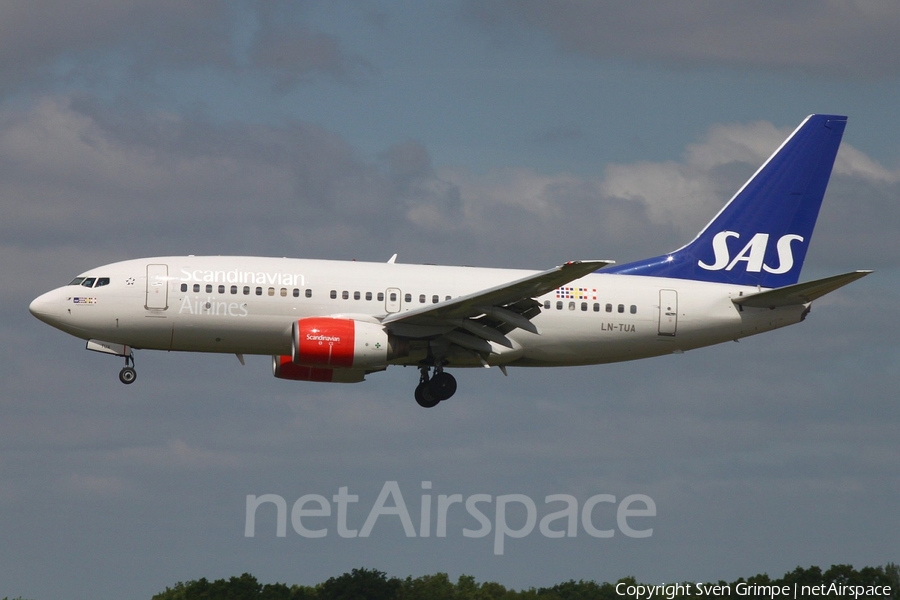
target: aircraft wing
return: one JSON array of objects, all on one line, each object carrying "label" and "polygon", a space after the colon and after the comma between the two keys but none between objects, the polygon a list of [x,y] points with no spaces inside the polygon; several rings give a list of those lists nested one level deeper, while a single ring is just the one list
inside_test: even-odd
[{"label": "aircraft wing", "polygon": [[[503,334],[517,327],[536,333],[538,329],[528,320],[540,312],[535,298],[614,262],[603,260],[571,261],[561,266],[514,281],[442,302],[404,312],[389,314],[381,321],[398,335],[412,337],[422,337],[447,333],[459,327],[483,340],[492,340],[507,346],[512,346]],[[458,336],[465,335],[461,332],[448,336],[466,342]],[[489,348],[487,344],[481,343],[478,348]]]},{"label": "aircraft wing", "polygon": [[867,270],[860,270],[804,283],[800,283],[741,297],[731,298],[734,303],[745,307],[762,308],[774,308],[783,306],[800,305],[808,303],[867,275],[873,271]]}]

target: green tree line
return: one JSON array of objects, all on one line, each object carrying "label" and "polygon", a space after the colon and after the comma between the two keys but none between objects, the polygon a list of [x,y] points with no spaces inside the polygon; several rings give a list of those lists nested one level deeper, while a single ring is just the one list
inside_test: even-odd
[{"label": "green tree line", "polygon": [[[638,584],[634,577],[623,578],[614,583],[572,580],[552,586],[516,591],[494,582],[476,582],[473,576],[461,575],[455,583],[444,573],[401,579],[375,569],[360,568],[312,586],[288,585],[282,583],[262,584],[251,574],[212,581],[205,579],[179,583],[154,596],[152,600],[529,600],[622,600],[627,597],[617,592]],[[712,583],[729,587],[733,598],[738,584],[765,586],[825,586],[825,590],[830,584],[864,586],[890,586],[890,594],[879,598],[900,599],[900,567],[892,562],[884,566],[855,569],[850,565],[834,565],[824,571],[815,565],[808,568],[799,567],[775,580],[764,573],[730,582],[721,581]],[[692,593],[679,593],[677,598],[701,598],[696,586],[684,586]],[[820,594],[815,597],[854,597]],[[744,594],[742,598],[758,598],[752,594]],[[656,594],[653,598],[666,599],[665,595]]]}]

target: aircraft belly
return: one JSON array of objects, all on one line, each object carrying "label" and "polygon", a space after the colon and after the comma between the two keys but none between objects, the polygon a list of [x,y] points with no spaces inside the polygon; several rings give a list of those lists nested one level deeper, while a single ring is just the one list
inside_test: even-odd
[{"label": "aircraft belly", "polygon": [[171,350],[183,351],[214,352],[279,355],[291,353],[291,320],[283,317],[258,317],[247,319],[209,315],[195,315],[189,318],[180,318],[176,320],[171,341]]},{"label": "aircraft belly", "polygon": [[622,322],[596,323],[591,327],[577,332],[569,331],[562,333],[547,331],[523,343],[523,357],[514,364],[539,364],[551,366],[598,364],[669,353],[670,349],[660,346],[656,333],[649,322]]}]

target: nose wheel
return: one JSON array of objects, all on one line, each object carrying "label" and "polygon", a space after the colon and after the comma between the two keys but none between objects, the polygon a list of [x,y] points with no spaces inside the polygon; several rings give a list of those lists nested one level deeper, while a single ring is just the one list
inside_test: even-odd
[{"label": "nose wheel", "polygon": [[134,365],[133,355],[125,356],[126,364],[119,373],[119,380],[124,384],[132,384],[136,379],[136,372]]},{"label": "nose wheel", "polygon": [[441,402],[450,398],[456,391],[457,387],[457,383],[455,379],[451,374],[443,372],[442,368],[436,366],[434,375],[429,378],[429,367],[425,366],[420,368],[420,381],[415,390],[415,398],[417,403],[424,408],[432,408]]}]

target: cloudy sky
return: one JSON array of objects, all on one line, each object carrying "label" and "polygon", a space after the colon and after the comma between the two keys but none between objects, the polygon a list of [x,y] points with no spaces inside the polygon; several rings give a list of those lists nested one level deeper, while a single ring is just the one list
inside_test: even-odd
[{"label": "cloudy sky", "polygon": [[[178,581],[252,573],[264,581],[312,584],[363,565],[403,577],[444,571],[519,588],[576,579],[715,580],[838,562],[873,566],[900,560],[900,418],[896,306],[900,303],[900,48],[900,6],[893,2],[585,2],[556,0],[417,2],[237,2],[154,0],[32,0],[0,3],[0,296],[0,595],[45,599],[144,599]],[[243,368],[233,356],[138,353],[139,381],[128,389],[117,381],[120,360],[84,351],[84,344],[31,318],[29,300],[91,267],[128,258],[169,254],[229,254],[384,260],[543,269],[577,258],[637,259],[673,249],[691,238],[800,121],[813,111],[847,114],[850,119],[803,275],[809,280],[859,268],[877,269],[873,275],[817,302],[806,323],[738,343],[635,363],[567,369],[458,372],[460,392],[435,410],[420,410],[411,397],[418,373],[397,367],[357,385],[303,384],[273,379],[267,357],[250,357]],[[465,537],[479,523],[463,511],[450,512],[446,537],[407,538],[398,516],[381,516],[368,538],[341,538],[334,518],[309,521],[329,528],[326,537],[277,536],[273,507],[259,509],[255,537],[245,537],[246,496],[276,493],[290,506],[303,495],[335,496],[343,486],[360,499],[349,507],[348,526],[360,530],[385,483],[395,480],[418,528],[422,495],[523,495],[535,500],[539,518],[560,508],[545,496],[649,495],[658,514],[631,522],[654,530],[649,538],[592,538],[579,523],[576,537],[548,538],[537,529],[495,554],[494,536]],[[594,512],[597,527],[616,527],[615,506],[603,503]],[[510,506],[509,526],[522,527],[525,513]],[[493,521],[495,503],[480,505]]]}]

